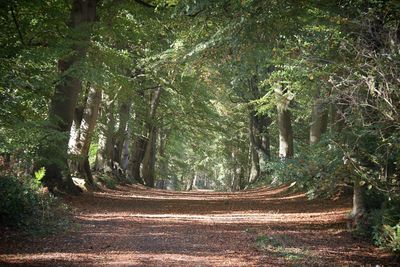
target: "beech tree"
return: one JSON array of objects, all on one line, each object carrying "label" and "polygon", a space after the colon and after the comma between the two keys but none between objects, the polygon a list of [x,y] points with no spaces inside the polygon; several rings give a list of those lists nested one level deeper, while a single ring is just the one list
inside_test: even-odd
[{"label": "beech tree", "polygon": [[[58,67],[60,74],[60,78],[55,87],[55,91],[52,97],[49,110],[49,116],[50,127],[61,134],[56,140],[51,140],[56,143],[51,145],[58,147],[59,151],[56,156],[44,143],[40,153],[46,160],[40,163],[46,168],[46,173],[42,182],[52,190],[56,189],[76,194],[77,190],[73,184],[67,165],[67,159],[66,155],[68,147],[68,139],[74,115],[75,108],[79,94],[82,88],[81,81],[76,71],[79,60],[85,57],[89,43],[92,24],[96,18],[96,0],[85,1],[81,0],[77,0],[72,2],[69,25],[70,31],[68,37],[71,41],[69,54],[62,57],[58,62]],[[53,157],[57,158],[50,160]]]},{"label": "beech tree", "polygon": [[[140,183],[148,187],[172,185],[176,190],[193,190],[203,188],[235,191],[266,184],[271,185],[289,183],[307,192],[310,198],[334,195],[343,186],[352,187],[354,203],[350,218],[357,224],[368,223],[367,215],[386,207],[394,207],[399,195],[399,68],[399,6],[395,0],[337,2],[333,1],[170,1],[105,1],[85,0],[55,1],[51,4],[26,1],[8,1],[1,10],[2,18],[0,81],[1,97],[0,153],[10,162],[18,162],[26,174],[44,167],[45,173],[42,183],[51,190],[77,194],[72,177],[85,179],[88,187],[100,187],[112,180],[124,183]],[[379,209],[370,202],[377,194],[380,200]]]}]

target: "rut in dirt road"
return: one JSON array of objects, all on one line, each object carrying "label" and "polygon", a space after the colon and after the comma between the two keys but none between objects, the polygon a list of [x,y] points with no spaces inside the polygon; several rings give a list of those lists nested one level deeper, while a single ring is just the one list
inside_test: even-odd
[{"label": "rut in dirt road", "polygon": [[74,211],[74,219],[79,226],[68,232],[45,238],[30,238],[3,236],[0,240],[0,263],[7,265],[52,266],[96,266],[103,265],[126,266],[284,266],[313,265],[340,266],[344,265],[393,264],[387,256],[367,243],[352,238],[350,233],[346,232],[344,217],[350,211],[351,203],[350,199],[307,201],[303,194],[288,193],[287,187],[271,189],[262,189],[238,193],[194,192],[177,192],[147,189],[136,186],[128,186],[123,188],[90,194],[68,200]]}]

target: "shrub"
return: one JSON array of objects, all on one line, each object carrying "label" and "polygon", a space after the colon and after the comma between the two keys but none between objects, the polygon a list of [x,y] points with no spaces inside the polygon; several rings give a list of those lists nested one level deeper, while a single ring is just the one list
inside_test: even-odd
[{"label": "shrub", "polygon": [[304,145],[296,151],[302,151],[296,155],[295,158],[282,161],[279,159],[266,163],[266,171],[265,169],[267,183],[279,184],[296,182],[296,187],[307,192],[308,198],[314,198],[319,196],[330,195],[335,192],[338,184],[347,180],[350,175],[351,175],[347,167],[343,162],[343,154],[337,146],[321,141],[320,143],[311,147]]},{"label": "shrub", "polygon": [[118,183],[117,182],[113,177],[107,174],[100,174],[96,176],[96,180],[102,185],[110,189],[115,189]]},{"label": "shrub", "polygon": [[386,204],[388,205],[382,209],[378,209],[371,211],[371,219],[370,226],[371,224],[372,237],[375,244],[380,247],[400,255],[400,205],[399,201],[394,201]]},{"label": "shrub", "polygon": [[29,231],[42,232],[55,230],[56,228],[65,226],[68,222],[66,215],[67,207],[40,185],[40,173],[38,173],[37,179],[30,177],[20,177],[10,174],[0,174],[0,224],[11,228],[22,229]]}]

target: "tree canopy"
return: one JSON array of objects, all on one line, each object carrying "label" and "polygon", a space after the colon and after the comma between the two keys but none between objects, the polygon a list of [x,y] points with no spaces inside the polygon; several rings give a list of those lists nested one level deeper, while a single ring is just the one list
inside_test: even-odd
[{"label": "tree canopy", "polygon": [[375,229],[379,232],[382,226],[399,227],[400,161],[400,2],[393,0],[312,1],[202,0],[86,0],[62,0],[40,1],[13,0],[0,2],[0,148],[2,173],[11,172],[24,179],[39,170],[45,170],[40,182],[52,192],[80,193],[73,181],[77,177],[85,181],[85,189],[94,190],[102,184],[111,185],[113,181],[180,190],[199,188],[234,191],[265,185],[295,183],[297,188],[307,192],[310,198],[330,196],[347,187],[353,188],[354,200],[351,218],[358,222],[362,214],[371,214],[377,210],[390,210]]}]

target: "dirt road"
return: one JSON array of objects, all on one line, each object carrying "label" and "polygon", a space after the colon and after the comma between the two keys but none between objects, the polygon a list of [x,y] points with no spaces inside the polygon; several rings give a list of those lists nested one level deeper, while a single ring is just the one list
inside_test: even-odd
[{"label": "dirt road", "polygon": [[74,210],[74,220],[78,227],[74,227],[71,231],[44,238],[0,237],[0,265],[59,266],[99,266],[103,265],[126,266],[323,266],[395,265],[386,255],[362,240],[354,240],[346,229],[344,218],[350,209],[351,199],[307,201],[304,195],[289,193],[286,187],[254,190],[240,193],[195,192],[176,192],[148,189],[136,186],[129,186],[90,194],[67,200]]}]

